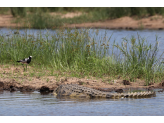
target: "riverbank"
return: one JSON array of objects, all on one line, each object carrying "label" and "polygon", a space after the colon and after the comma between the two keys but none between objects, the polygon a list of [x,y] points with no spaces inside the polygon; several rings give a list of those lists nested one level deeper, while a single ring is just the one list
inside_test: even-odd
[{"label": "riverbank", "polygon": [[[70,24],[67,24],[67,23],[60,27],[60,26],[56,28],[60,28],[79,28],[95,28],[112,29],[125,29],[129,30],[146,29],[159,30],[163,30],[164,28],[164,17],[160,15],[156,15],[154,16],[147,17],[145,18],[137,19],[130,17],[127,16],[115,19],[110,19],[105,21],[101,21],[89,23]],[[16,22],[16,18],[15,18],[10,14],[6,15],[0,15],[0,28],[24,28],[28,27],[23,24],[19,23],[21,22],[14,23]],[[63,18],[70,18],[77,17],[83,14],[79,13],[67,13],[65,14],[64,14],[59,15]],[[51,16],[56,16],[56,14],[55,13],[51,13]],[[54,29],[57,27],[52,27],[50,28]]]},{"label": "riverbank", "polygon": [[117,78],[119,79],[113,79],[109,77],[100,78],[92,77],[88,78],[86,77],[82,78],[74,77],[69,76],[68,73],[59,73],[59,71],[56,71],[57,74],[58,72],[58,76],[52,76],[48,75],[49,71],[48,70],[43,73],[39,72],[39,70],[35,73],[39,75],[34,75],[30,72],[35,68],[33,68],[30,66],[28,66],[28,71],[23,71],[23,67],[20,65],[21,66],[15,65],[17,66],[12,65],[8,65],[8,67],[5,65],[1,65],[0,69],[1,73],[0,82],[0,90],[16,91],[22,91],[22,92],[38,90],[39,91],[44,91],[53,92],[59,85],[66,84],[76,84],[96,89],[103,91],[110,91],[108,92],[115,90],[113,91],[120,89],[127,89],[131,88],[131,89],[135,88],[136,89],[140,88],[148,90],[151,90],[157,88],[162,89],[164,88],[164,84],[163,80],[161,83],[149,83],[149,85],[147,86],[145,85],[145,81],[140,79],[136,79],[135,83],[124,79],[120,77]]}]

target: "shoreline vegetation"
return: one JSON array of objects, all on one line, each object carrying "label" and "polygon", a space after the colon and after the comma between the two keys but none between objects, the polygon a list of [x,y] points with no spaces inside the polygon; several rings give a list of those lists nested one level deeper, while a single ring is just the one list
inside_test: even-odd
[{"label": "shoreline vegetation", "polygon": [[126,29],[130,30],[141,29],[157,29],[161,30],[164,29],[164,17],[163,19],[164,12],[164,8],[162,7],[11,7],[9,8],[5,7],[5,8],[1,7],[0,10],[0,16],[1,20],[0,27],[19,28],[25,28],[46,29],[68,28],[96,28],[117,29]]},{"label": "shoreline vegetation", "polygon": [[[12,34],[8,36],[1,34],[0,39],[0,77],[1,82],[12,84],[18,87],[23,86],[33,86],[36,88],[40,88],[43,86],[47,86],[54,89],[57,86],[61,84],[68,84],[73,83],[95,88],[99,87],[108,88],[120,88],[140,87],[144,88],[151,87],[164,87],[163,81],[164,79],[163,74],[164,72],[163,67],[162,54],[158,54],[158,37],[156,37],[155,44],[151,44],[147,41],[138,35],[137,39],[133,37],[129,40],[124,37],[120,44],[114,43],[116,42],[111,43],[110,38],[104,35],[100,42],[96,42],[96,37],[91,38],[87,29],[75,30],[60,28],[65,23],[78,23],[102,21],[109,19],[109,15],[108,14],[116,10],[115,15],[110,15],[112,19],[124,16],[132,16],[136,18],[142,18],[158,14],[163,15],[164,8],[133,8],[82,8],[77,11],[79,11],[86,14],[71,18],[62,18],[57,14],[53,20],[49,14],[53,10],[46,8],[11,8],[12,15],[16,18],[13,23],[24,24],[23,27],[45,29],[54,27],[54,29],[58,28],[56,35],[50,35],[49,33],[42,35],[41,33],[36,36],[32,35],[22,35],[18,33]],[[24,72],[22,66],[15,61],[29,56],[33,56],[32,61],[28,67],[27,72]],[[66,10],[75,12],[77,8],[55,8],[57,12],[62,11],[64,14]],[[98,30],[95,30],[95,34],[98,35]],[[119,52],[114,52],[115,48]],[[157,59],[157,55],[162,56]],[[137,12],[132,11],[136,9]],[[125,84],[125,80],[128,84]],[[3,14],[8,11],[6,10]]]}]

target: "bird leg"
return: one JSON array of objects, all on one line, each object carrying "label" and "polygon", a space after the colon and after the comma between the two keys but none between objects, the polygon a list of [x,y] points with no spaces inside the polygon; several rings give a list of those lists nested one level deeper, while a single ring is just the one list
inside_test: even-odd
[{"label": "bird leg", "polygon": [[25,72],[25,70],[24,65],[22,63],[22,65],[24,69]]}]

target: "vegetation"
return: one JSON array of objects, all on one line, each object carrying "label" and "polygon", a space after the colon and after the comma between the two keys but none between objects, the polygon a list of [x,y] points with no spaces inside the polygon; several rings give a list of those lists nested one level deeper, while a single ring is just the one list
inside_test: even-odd
[{"label": "vegetation", "polygon": [[26,8],[24,7],[11,7],[10,10],[11,8],[11,12],[14,17],[18,16],[23,17],[27,16],[26,15]]},{"label": "vegetation", "polygon": [[[51,35],[48,31],[46,35],[39,33],[36,35],[27,35],[27,31],[24,36],[18,33],[12,34],[8,36],[1,34],[0,39],[0,64],[13,64],[18,65],[16,61],[28,56],[32,55],[33,57],[32,61],[30,64],[33,68],[37,68],[42,70],[41,74],[44,73],[45,69],[51,71],[50,73],[52,76],[56,76],[55,71],[59,71],[63,73],[71,73],[70,76],[82,77],[89,76],[97,77],[101,78],[105,77],[116,78],[120,76],[125,79],[132,81],[135,81],[137,78],[145,80],[147,85],[151,82],[158,82],[163,79],[163,65],[159,58],[157,60],[158,50],[158,38],[156,38],[156,44],[150,44],[139,36],[136,40],[133,36],[130,41],[125,38],[123,39],[121,44],[111,43],[110,38],[106,38],[106,34],[101,40],[97,42],[96,35],[98,35],[98,30],[94,31],[93,34],[96,37],[91,38],[89,34],[89,30],[68,30],[57,30],[56,34]],[[35,75],[32,72],[31,75]]]},{"label": "vegetation", "polygon": [[[1,9],[1,14],[5,13],[10,10],[13,16],[17,18],[17,21],[15,22],[23,24],[24,27],[39,28],[57,28],[62,26],[65,24],[79,23],[88,22],[105,21],[103,20],[118,18],[124,16],[129,16],[137,18],[140,18],[150,16],[157,14],[162,15],[164,14],[164,8],[162,7],[25,7],[20,7],[2,8],[1,6],[0,11]],[[67,13],[68,12],[79,12],[83,13],[79,16],[72,18],[61,18],[61,14]],[[59,13],[61,13],[57,15],[53,15],[49,13]]]}]

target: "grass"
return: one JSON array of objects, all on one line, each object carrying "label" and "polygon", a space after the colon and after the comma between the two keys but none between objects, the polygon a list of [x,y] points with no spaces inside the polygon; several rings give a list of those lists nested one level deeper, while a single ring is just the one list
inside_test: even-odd
[{"label": "grass", "polygon": [[[163,78],[163,65],[159,58],[157,58],[158,52],[158,38],[156,38],[155,44],[149,44],[146,40],[142,38],[138,35],[137,40],[133,37],[129,40],[123,37],[121,44],[111,43],[110,38],[106,38],[106,35],[100,39],[100,42],[96,42],[96,37],[91,38],[89,34],[89,30],[72,30],[66,29],[68,30],[59,30],[53,35],[48,33],[43,35],[39,32],[37,36],[31,35],[27,35],[27,32],[25,35],[17,34],[10,34],[10,37],[1,34],[0,39],[0,64],[4,65],[7,64],[5,69],[8,69],[8,64],[18,66],[17,60],[30,56],[33,56],[32,61],[30,65],[33,69],[27,73],[23,73],[25,77],[30,76],[32,77],[35,76],[39,78],[42,76],[54,76],[58,82],[60,80],[60,76],[72,76],[81,78],[88,77],[104,78],[106,77],[114,79],[118,78],[118,76],[131,81],[135,81],[137,79],[141,79],[145,80],[147,86],[150,82],[160,82]],[[111,52],[109,52],[109,47],[112,47]],[[92,32],[98,35],[98,31]],[[114,52],[116,49],[118,52]],[[49,79],[46,80],[48,83]],[[105,38],[107,42],[104,41]],[[16,74],[20,74],[19,72]],[[100,43],[100,45],[97,44]]]}]

